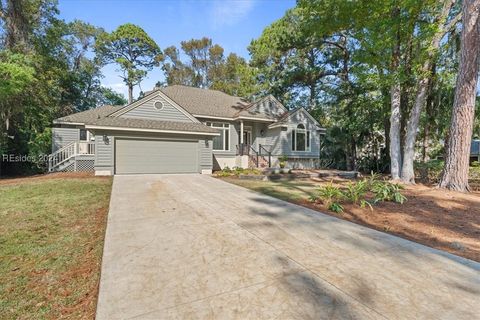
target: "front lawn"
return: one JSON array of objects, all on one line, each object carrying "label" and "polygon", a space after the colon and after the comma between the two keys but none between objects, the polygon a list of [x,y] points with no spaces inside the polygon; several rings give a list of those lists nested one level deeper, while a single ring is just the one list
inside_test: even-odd
[{"label": "front lawn", "polygon": [[48,319],[69,318],[94,319],[105,230],[112,179],[95,177],[83,174],[53,174],[39,177],[4,180],[0,181],[0,319]]},{"label": "front lawn", "polygon": [[[364,208],[351,203],[342,203],[345,212],[335,214],[320,203],[312,203],[309,199],[317,194],[316,189],[320,186],[324,186],[330,183],[330,180],[310,179],[287,181],[274,181],[245,180],[234,177],[220,178],[234,184],[294,203],[311,208],[318,211],[389,233],[393,234],[433,247],[475,260],[480,262],[480,192],[466,194],[436,189],[425,185],[407,186],[402,192],[408,200],[403,204],[388,202],[383,202],[373,205],[371,210],[368,206]],[[344,188],[347,182],[343,180],[336,180],[335,184]]]}]

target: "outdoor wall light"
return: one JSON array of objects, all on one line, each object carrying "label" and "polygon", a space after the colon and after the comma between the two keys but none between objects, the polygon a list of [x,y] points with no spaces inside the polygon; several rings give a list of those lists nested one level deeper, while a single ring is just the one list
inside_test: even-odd
[{"label": "outdoor wall light", "polygon": [[103,141],[105,144],[109,144],[109,139],[108,135],[104,134],[106,135],[103,135]]},{"label": "outdoor wall light", "polygon": [[263,129],[261,129],[260,134],[262,137],[265,136],[265,130]]}]

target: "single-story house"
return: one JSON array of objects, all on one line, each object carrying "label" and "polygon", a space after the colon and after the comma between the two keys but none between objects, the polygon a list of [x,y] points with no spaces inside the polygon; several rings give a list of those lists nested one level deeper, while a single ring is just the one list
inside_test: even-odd
[{"label": "single-story house", "polygon": [[125,106],[105,106],[59,118],[54,121],[52,131],[52,154],[49,158],[49,171],[94,171],[98,175],[160,173],[208,173],[227,167],[263,167],[276,165],[280,156],[286,156],[290,167],[314,167],[318,165],[320,137],[324,130],[314,118],[303,108],[290,111],[271,95],[253,102],[218,91],[177,85],[153,89],[142,98]]}]

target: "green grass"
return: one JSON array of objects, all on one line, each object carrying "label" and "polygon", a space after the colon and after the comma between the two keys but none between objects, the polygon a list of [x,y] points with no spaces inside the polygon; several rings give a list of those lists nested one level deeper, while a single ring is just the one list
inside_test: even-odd
[{"label": "green grass", "polygon": [[315,190],[319,184],[309,180],[277,181],[244,180],[235,178],[228,178],[221,178],[230,183],[238,185],[264,194],[294,203],[302,200],[306,200],[316,193]]},{"label": "green grass", "polygon": [[64,317],[85,319],[94,317],[103,243],[111,186],[111,179],[90,177],[76,178],[60,178],[21,179],[18,183],[0,185],[0,319],[53,319]]}]

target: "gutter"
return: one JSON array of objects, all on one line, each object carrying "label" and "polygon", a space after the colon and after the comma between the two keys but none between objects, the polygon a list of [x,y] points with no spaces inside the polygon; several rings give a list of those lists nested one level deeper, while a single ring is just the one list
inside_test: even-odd
[{"label": "gutter", "polygon": [[190,131],[172,130],[156,129],[136,128],[116,127],[108,126],[90,125],[86,125],[85,128],[88,129],[106,130],[123,131],[145,132],[162,133],[173,133],[180,134],[199,135],[218,136],[220,135],[219,131],[218,133],[208,132],[194,132]]}]

